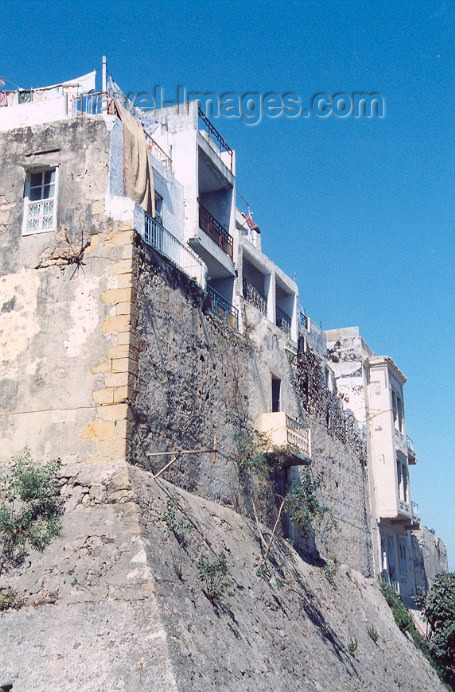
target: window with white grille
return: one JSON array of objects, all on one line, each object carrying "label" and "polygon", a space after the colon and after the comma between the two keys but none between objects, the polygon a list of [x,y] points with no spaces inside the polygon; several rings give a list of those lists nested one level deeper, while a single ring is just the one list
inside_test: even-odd
[{"label": "window with white grille", "polygon": [[38,171],[30,171],[27,175],[24,199],[24,212],[23,235],[25,235],[55,230],[56,222],[57,168]]}]

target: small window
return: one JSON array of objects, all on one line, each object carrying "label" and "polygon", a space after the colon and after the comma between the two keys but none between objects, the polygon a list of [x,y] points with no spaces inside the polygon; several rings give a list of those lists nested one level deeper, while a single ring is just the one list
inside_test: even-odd
[{"label": "small window", "polygon": [[56,218],[57,168],[47,170],[28,172],[26,180],[24,202],[24,212],[23,235],[25,235],[55,230],[56,226]]},{"label": "small window", "polygon": [[158,223],[162,225],[163,225],[162,215],[163,207],[163,200],[162,196],[155,192],[155,218]]},{"label": "small window", "polygon": [[281,380],[272,376],[272,412],[279,412],[281,409]]}]

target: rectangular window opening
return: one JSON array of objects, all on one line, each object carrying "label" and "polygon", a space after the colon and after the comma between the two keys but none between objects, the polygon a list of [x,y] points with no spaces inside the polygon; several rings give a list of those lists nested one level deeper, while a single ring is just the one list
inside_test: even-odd
[{"label": "rectangular window opening", "polygon": [[277,412],[281,411],[281,380],[273,376],[271,381],[272,385],[272,412]]},{"label": "rectangular window opening", "polygon": [[56,227],[57,168],[38,171],[31,171],[27,173],[24,197],[24,206],[23,235],[27,235],[42,232],[53,231]]}]

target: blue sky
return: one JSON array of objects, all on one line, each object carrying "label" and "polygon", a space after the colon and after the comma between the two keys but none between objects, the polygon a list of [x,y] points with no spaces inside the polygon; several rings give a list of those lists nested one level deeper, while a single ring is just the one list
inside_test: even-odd
[{"label": "blue sky", "polygon": [[454,499],[454,301],[455,297],[454,54],[453,37],[455,17],[454,0],[416,0],[411,3],[318,0],[305,2],[185,2],[34,2],[23,3],[18,22],[18,4],[2,1],[2,39],[0,73],[21,86],[39,86],[71,78],[100,66],[101,54],[107,54],[109,71],[125,90],[149,91],[158,83],[172,96],[178,83],[192,90],[223,92],[297,92],[308,105],[314,93],[380,92],[386,99],[386,116],[381,119],[334,118],[265,119],[253,128],[235,120],[213,120],[237,153],[238,190],[250,203],[263,234],[263,249],[292,276],[297,275],[303,306],[326,328],[357,325],[375,353],[391,355],[410,379],[405,389],[407,428],[415,443],[419,464],[411,469],[411,488],[426,525],[436,530],[448,547],[452,570],[455,566]]}]

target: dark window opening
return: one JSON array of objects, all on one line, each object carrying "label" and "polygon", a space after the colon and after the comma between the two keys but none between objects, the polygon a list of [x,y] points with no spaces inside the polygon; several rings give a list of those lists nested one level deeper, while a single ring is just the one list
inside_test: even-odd
[{"label": "dark window opening", "polygon": [[279,412],[281,409],[281,380],[272,376],[272,412]]}]

